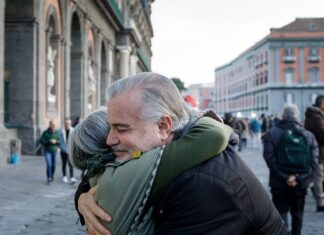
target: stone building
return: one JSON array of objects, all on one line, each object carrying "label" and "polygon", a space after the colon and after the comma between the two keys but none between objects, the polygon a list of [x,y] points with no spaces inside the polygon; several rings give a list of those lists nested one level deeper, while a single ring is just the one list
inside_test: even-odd
[{"label": "stone building", "polygon": [[150,71],[151,53],[151,40],[153,33],[150,17],[152,0],[10,0],[0,1],[0,150],[2,154],[0,158],[2,162],[10,151],[10,140],[20,139],[22,144],[22,153],[27,154],[33,154],[35,150],[35,144],[42,131],[47,128],[49,120],[53,119],[60,128],[65,117],[74,119],[78,117],[82,118],[101,105],[105,105],[105,89],[114,80],[143,71]]},{"label": "stone building", "polygon": [[324,18],[297,18],[296,20],[281,28],[271,29],[271,33],[245,51],[232,61],[225,65],[215,69],[215,87],[214,104],[216,111],[220,113],[231,112],[235,113],[239,112],[246,116],[264,113],[269,114],[281,114],[284,105],[290,103],[295,103],[300,108],[302,121],[306,107],[313,103],[316,96],[324,93]]}]

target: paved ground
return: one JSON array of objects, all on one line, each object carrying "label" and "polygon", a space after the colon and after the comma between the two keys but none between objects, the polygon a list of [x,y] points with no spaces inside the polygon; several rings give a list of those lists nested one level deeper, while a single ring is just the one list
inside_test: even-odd
[{"label": "paved ground", "polygon": [[[58,234],[73,235],[85,234],[85,229],[80,224],[76,224],[77,216],[74,210],[73,197],[77,185],[68,185],[61,182],[61,170],[59,165],[56,172],[56,177],[54,183],[49,186],[45,184],[45,163],[42,157],[24,156],[20,165],[7,165],[0,167],[0,234],[7,235],[17,234],[20,235],[54,235]],[[303,235],[324,235],[324,212],[320,213],[315,213],[315,203],[311,195],[308,195],[306,204]],[[268,170],[263,161],[260,150],[253,150],[249,149],[242,152],[242,156],[251,167],[268,190]],[[75,172],[78,177],[80,172]],[[60,164],[60,159],[56,162]]]}]

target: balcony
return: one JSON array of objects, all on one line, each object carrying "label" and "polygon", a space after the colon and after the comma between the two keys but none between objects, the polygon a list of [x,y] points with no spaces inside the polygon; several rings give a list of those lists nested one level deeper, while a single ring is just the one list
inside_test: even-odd
[{"label": "balcony", "polygon": [[296,58],[294,57],[296,56],[284,56],[283,59],[284,62],[287,63],[294,63]]},{"label": "balcony", "polygon": [[311,63],[315,63],[319,62],[320,58],[320,56],[316,55],[310,55],[312,56],[308,56],[308,61]]}]

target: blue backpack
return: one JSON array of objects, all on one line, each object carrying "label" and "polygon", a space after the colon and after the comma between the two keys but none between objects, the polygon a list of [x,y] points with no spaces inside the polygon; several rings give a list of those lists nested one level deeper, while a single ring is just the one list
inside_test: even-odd
[{"label": "blue backpack", "polygon": [[302,174],[308,172],[310,167],[311,153],[310,146],[305,135],[303,134],[302,129],[292,128],[294,129],[284,129],[284,131],[280,138],[280,140],[277,146],[277,160],[278,168],[284,172],[297,174],[296,173]]}]

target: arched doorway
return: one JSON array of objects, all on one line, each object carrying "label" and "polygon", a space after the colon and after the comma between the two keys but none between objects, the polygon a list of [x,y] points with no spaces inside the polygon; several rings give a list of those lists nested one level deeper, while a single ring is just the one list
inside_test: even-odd
[{"label": "arched doorway", "polygon": [[81,71],[82,67],[81,67],[83,55],[82,53],[81,30],[80,21],[77,13],[74,13],[72,17],[71,28],[71,42],[70,75],[70,111],[71,119],[74,120],[81,117],[82,115],[81,109],[82,105],[81,99],[82,95],[81,88]]}]

